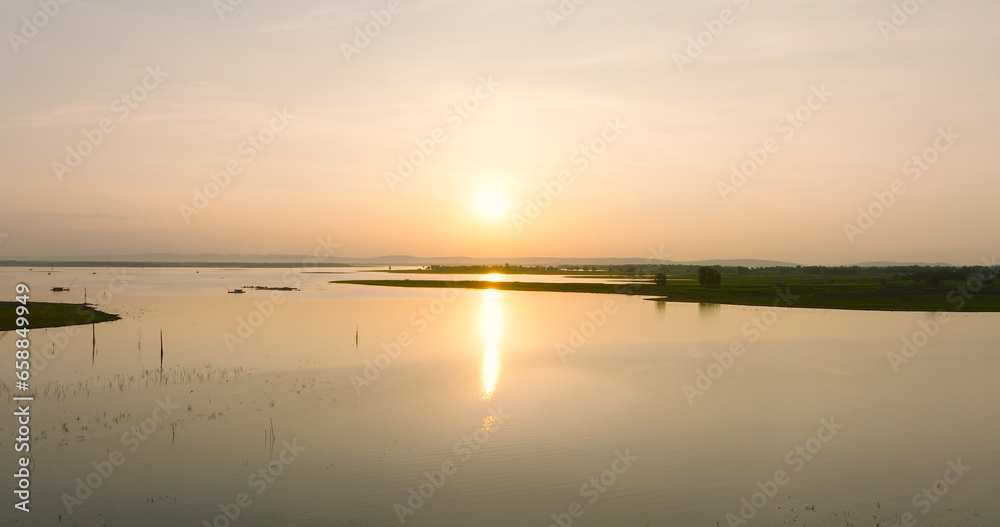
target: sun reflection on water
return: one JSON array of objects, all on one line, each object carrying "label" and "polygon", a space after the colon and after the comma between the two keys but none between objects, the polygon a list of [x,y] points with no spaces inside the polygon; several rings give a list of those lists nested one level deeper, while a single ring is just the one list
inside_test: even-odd
[{"label": "sun reflection on water", "polygon": [[482,325],[484,344],[484,350],[481,374],[481,388],[483,399],[488,400],[492,397],[496,390],[496,386],[501,372],[501,365],[499,353],[499,343],[501,331],[501,314],[499,298],[499,291],[490,289],[484,291],[484,299]]}]

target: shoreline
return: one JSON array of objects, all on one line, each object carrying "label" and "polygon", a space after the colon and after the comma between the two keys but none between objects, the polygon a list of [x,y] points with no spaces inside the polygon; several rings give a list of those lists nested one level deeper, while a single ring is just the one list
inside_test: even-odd
[{"label": "shoreline", "polygon": [[619,284],[596,283],[506,282],[478,280],[447,281],[443,280],[399,280],[354,280],[332,281],[328,283],[390,287],[483,289],[531,292],[548,292],[633,295],[644,296],[646,300],[685,303],[698,303],[769,307],[780,304],[784,307],[820,309],[921,312],[951,311],[974,312],[1000,312],[1000,289],[994,286],[983,290],[969,298],[954,298],[956,288],[932,289],[906,285],[793,283],[741,285],[725,285],[709,288],[696,284],[680,284],[676,282],[663,286],[647,283]]}]

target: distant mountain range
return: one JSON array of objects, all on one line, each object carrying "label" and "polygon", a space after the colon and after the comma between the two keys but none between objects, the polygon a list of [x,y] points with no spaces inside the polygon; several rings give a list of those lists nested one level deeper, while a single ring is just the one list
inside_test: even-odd
[{"label": "distant mountain range", "polygon": [[[134,255],[98,257],[78,257],[25,261],[2,261],[0,265],[11,266],[43,266],[47,265],[78,266],[104,266],[114,264],[163,264],[176,266],[201,264],[220,265],[280,266],[302,264],[309,256],[284,254],[248,255],[203,253],[199,254],[151,253]],[[409,255],[388,255],[368,258],[334,257],[321,263],[325,265],[379,266],[398,265],[414,266],[435,265],[488,265],[507,264],[524,266],[555,265],[580,266],[599,265],[643,265],[651,262],[644,258],[569,258],[547,257],[496,258],[444,257],[421,257]],[[664,264],[739,266],[754,267],[795,266],[799,264],[789,262],[753,259],[716,259],[693,261],[663,261]],[[881,261],[853,264],[865,267],[909,266],[950,266],[946,263],[906,263]]]},{"label": "distant mountain range", "polygon": [[854,264],[853,265],[861,267],[881,267],[904,266],[926,266],[933,267],[940,266],[949,267],[953,264],[945,263],[935,263],[913,262],[900,262],[878,261],[874,261],[872,262],[866,262]]},{"label": "distant mountain range", "polygon": [[[256,265],[279,264],[299,264],[310,257],[303,255],[277,254],[256,255],[216,254],[205,253],[197,254],[153,253],[147,254],[99,257],[69,257],[54,259],[0,262],[0,265],[44,265],[48,264],[69,265],[123,263],[137,264],[141,263],[180,264],[243,264]],[[651,262],[644,258],[569,258],[547,257],[496,258],[444,257],[421,257],[409,255],[387,255],[368,258],[334,257],[321,263],[327,265],[378,266],[391,265],[490,265],[505,264],[526,266],[551,265],[643,265]],[[798,264],[777,261],[750,259],[731,259],[727,260],[709,260],[690,262],[662,261],[666,264],[714,265],[758,267],[775,266],[794,266]]]}]

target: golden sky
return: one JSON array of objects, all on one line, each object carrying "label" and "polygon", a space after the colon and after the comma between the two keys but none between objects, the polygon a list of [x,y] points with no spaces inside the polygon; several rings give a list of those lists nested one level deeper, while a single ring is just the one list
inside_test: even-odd
[{"label": "golden sky", "polygon": [[0,48],[0,260],[156,253],[311,254],[319,237],[337,239],[343,256],[644,257],[660,246],[674,259],[761,258],[812,264],[842,264],[876,260],[976,263],[1000,246],[997,205],[1000,132],[1000,40],[995,27],[1000,11],[997,1],[842,0],[588,1],[479,0],[130,2],[51,0],[0,4],[6,47]]}]

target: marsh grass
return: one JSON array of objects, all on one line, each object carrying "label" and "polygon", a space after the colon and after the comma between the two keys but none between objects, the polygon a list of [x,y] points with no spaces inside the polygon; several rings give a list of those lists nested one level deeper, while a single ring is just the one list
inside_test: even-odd
[{"label": "marsh grass", "polygon": [[[99,375],[88,379],[76,381],[51,381],[35,385],[33,394],[37,398],[59,401],[81,396],[85,397],[102,390],[118,392],[154,386],[207,383],[226,383],[233,382],[244,376],[253,374],[255,370],[251,368],[237,367],[220,367],[206,365],[199,368],[188,368],[180,367],[165,369],[144,369],[141,373],[129,375],[121,374],[106,376]],[[12,394],[11,387],[0,380],[0,397]]]}]

